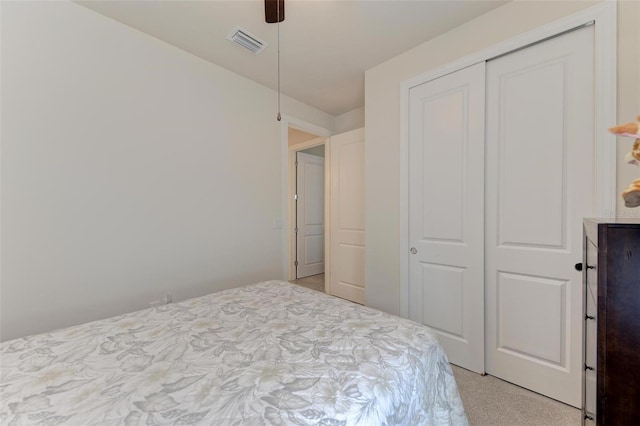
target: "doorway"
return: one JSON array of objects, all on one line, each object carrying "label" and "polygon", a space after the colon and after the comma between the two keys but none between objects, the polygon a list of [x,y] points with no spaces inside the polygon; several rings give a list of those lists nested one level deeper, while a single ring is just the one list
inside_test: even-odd
[{"label": "doorway", "polygon": [[325,266],[324,257],[324,183],[325,179],[324,172],[324,144],[315,147],[296,152],[296,192],[295,196],[296,214],[296,259],[294,263],[296,270],[296,279],[300,279],[323,274]]},{"label": "doorway", "polygon": [[[365,137],[364,128],[357,129],[334,135],[308,123],[298,126],[298,119],[293,126],[290,118],[286,117],[283,126],[283,150],[286,169],[284,175],[285,184],[284,195],[287,214],[286,251],[285,259],[286,279],[291,282],[295,281],[296,273],[296,194],[295,162],[299,152],[323,145],[325,150],[324,167],[324,274],[312,276],[322,278],[324,292],[364,305],[364,234],[365,230],[364,219],[364,153]],[[290,140],[288,132],[293,127]],[[300,130],[310,136],[300,135]]]},{"label": "doorway", "polygon": [[326,138],[292,127],[287,128],[290,165],[289,199],[291,202],[289,226],[290,243],[289,258],[289,280],[304,285],[307,281],[316,290],[324,291],[325,253],[325,211],[326,187],[325,150]]}]

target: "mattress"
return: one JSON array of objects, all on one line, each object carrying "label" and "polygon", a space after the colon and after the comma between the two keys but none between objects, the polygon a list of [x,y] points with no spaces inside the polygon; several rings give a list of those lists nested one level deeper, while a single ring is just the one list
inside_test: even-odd
[{"label": "mattress", "polygon": [[186,425],[190,424],[247,425],[468,425],[449,362],[434,333],[420,324],[285,282],[269,281],[38,335],[0,343],[0,424]]}]

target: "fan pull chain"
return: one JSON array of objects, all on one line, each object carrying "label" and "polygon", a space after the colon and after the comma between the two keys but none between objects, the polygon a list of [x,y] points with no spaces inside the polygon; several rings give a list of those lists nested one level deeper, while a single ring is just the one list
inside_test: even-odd
[{"label": "fan pull chain", "polygon": [[277,121],[281,121],[282,117],[281,116],[281,108],[280,77],[280,7],[279,9],[280,4],[280,0],[276,0],[277,22],[277,74],[278,106]]}]

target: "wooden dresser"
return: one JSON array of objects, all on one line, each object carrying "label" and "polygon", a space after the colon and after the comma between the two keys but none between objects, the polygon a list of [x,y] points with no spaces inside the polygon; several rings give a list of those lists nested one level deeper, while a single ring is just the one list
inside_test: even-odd
[{"label": "wooden dresser", "polygon": [[583,262],[576,265],[576,269],[583,270],[585,287],[584,298],[585,325],[584,330],[583,418],[583,425],[640,425],[640,220],[619,220],[615,222],[587,219],[584,222],[584,253]]}]

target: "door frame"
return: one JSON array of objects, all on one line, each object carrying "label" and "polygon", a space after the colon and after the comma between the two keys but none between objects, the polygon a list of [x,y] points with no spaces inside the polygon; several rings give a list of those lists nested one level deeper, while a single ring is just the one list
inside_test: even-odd
[{"label": "door frame", "polygon": [[[330,177],[328,172],[330,164],[328,157],[330,151],[329,137],[334,133],[327,129],[294,117],[282,114],[281,127],[282,180],[282,211],[285,216],[285,230],[282,234],[282,261],[283,281],[295,280],[296,274],[294,263],[296,259],[296,236],[294,231],[296,218],[296,207],[293,197],[295,193],[296,183],[295,168],[296,152],[321,145],[325,145],[325,241],[324,245],[325,267],[325,284],[327,280],[327,275],[330,259],[330,253],[329,249],[330,235],[329,230],[330,218],[328,214],[329,202],[329,191]],[[288,131],[290,127],[319,137],[314,139],[290,146],[288,140]]]},{"label": "door frame", "polygon": [[409,96],[411,88],[480,62],[484,62],[586,25],[594,24],[595,72],[594,130],[595,138],[595,210],[598,216],[609,216],[616,211],[616,140],[614,135],[608,133],[607,128],[617,121],[617,56],[616,52],[617,40],[617,4],[613,1],[605,1],[589,8],[509,39],[464,57],[458,60],[404,81],[401,86],[400,191],[400,315],[408,319],[409,314],[409,129]]},{"label": "door frame", "polygon": [[[297,269],[294,261],[298,260],[298,235],[290,230],[295,230],[298,220],[298,205],[293,196],[301,191],[297,190],[298,178],[298,167],[296,163],[298,157],[297,154],[310,148],[321,146],[325,146],[325,155],[323,169],[323,176],[324,184],[328,183],[328,169],[326,168],[327,138],[318,137],[294,145],[289,147],[291,162],[291,168],[293,172],[290,190],[290,198],[292,205],[292,220],[288,229],[291,235],[291,246],[290,273],[291,279],[298,279]],[[327,248],[323,246],[324,254],[324,268],[326,273],[327,257]],[[325,204],[329,196],[329,191],[325,187],[323,196]],[[323,208],[324,222],[326,226],[328,216],[325,208]],[[329,232],[325,227],[324,237],[326,239]]]}]

